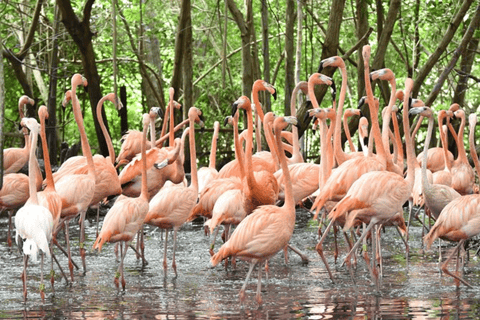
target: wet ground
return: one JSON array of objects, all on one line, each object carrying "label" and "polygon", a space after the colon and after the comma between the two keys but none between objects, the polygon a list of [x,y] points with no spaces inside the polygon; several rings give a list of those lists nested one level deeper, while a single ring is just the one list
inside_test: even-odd
[{"label": "wet ground", "polygon": [[[246,300],[243,306],[239,303],[238,294],[247,273],[247,264],[238,261],[236,268],[225,271],[224,267],[209,268],[209,248],[211,237],[205,237],[201,223],[186,224],[179,232],[177,250],[178,277],[175,279],[171,264],[171,245],[169,245],[167,275],[163,269],[163,243],[160,231],[146,227],[146,256],[149,263],[145,268],[130,248],[125,260],[126,292],[118,292],[113,281],[118,264],[115,260],[113,245],[105,245],[101,253],[87,252],[87,273],[82,276],[80,270],[75,270],[75,282],[67,285],[56,268],[55,294],[46,280],[46,300],[42,302],[39,293],[40,265],[30,263],[28,270],[28,301],[23,303],[21,274],[22,260],[15,247],[10,250],[6,244],[7,219],[4,213],[0,219],[0,318],[78,318],[137,319],[141,318],[176,319],[208,318],[213,319],[328,319],[380,319],[475,318],[480,314],[480,265],[472,249],[465,270],[465,277],[474,287],[456,286],[451,277],[441,276],[438,271],[438,250],[434,248],[424,253],[421,243],[421,227],[413,226],[411,230],[409,267],[407,272],[403,244],[395,230],[389,229],[382,235],[383,277],[380,292],[376,292],[364,261],[360,257],[355,274],[355,285],[346,268],[339,266],[347,251],[344,242],[339,239],[340,251],[339,262],[335,267],[333,255],[333,236],[328,239],[325,250],[335,278],[335,285],[331,282],[323,264],[315,250],[318,229],[311,222],[311,216],[305,209],[297,209],[297,222],[291,243],[304,252],[310,259],[309,265],[302,264],[298,256],[291,251],[287,265],[280,252],[271,261],[268,282],[264,277],[262,291],[263,303],[260,307],[255,301],[256,271],[252,276],[246,291]],[[78,253],[78,224],[71,221],[74,260],[81,265]],[[92,217],[87,226],[87,247],[91,249],[95,236],[95,226]],[[453,248],[453,244],[443,244],[444,259]],[[66,258],[56,249],[61,265],[67,270]],[[43,268],[49,279],[50,262]],[[63,234],[58,237],[63,243]],[[218,238],[217,249],[221,243]]]}]

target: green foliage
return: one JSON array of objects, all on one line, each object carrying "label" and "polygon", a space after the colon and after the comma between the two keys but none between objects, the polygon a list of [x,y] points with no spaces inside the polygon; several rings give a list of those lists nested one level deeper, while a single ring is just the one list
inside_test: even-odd
[{"label": "green foliage", "polygon": [[[227,30],[224,30],[224,1],[192,0],[193,55],[194,59],[193,82],[203,76],[194,87],[194,104],[204,112],[207,128],[212,128],[215,120],[222,122],[224,117],[230,113],[230,104],[241,95],[242,87],[241,70],[242,64],[240,51],[228,57],[226,76],[222,81],[222,63],[206,74],[212,66],[222,60],[223,35],[227,32],[227,55],[241,47],[240,31],[228,10]],[[386,51],[385,66],[393,70],[397,78],[397,87],[401,89],[407,74],[406,64],[411,65],[415,43],[415,29],[418,28],[420,55],[418,67],[414,72],[414,77],[441,40],[451,20],[461,4],[460,0],[442,1],[420,1],[419,20],[415,20],[415,0],[402,1],[402,7],[392,35],[392,42]],[[174,66],[174,47],[181,1],[153,1],[143,2],[124,0],[118,2],[124,16],[127,21],[137,49],[142,41],[158,42],[161,64],[161,70],[146,58],[146,64],[160,76],[164,90],[168,89]],[[129,128],[140,129],[142,112],[147,110],[137,58],[132,48],[125,26],[117,14],[117,53],[118,61],[117,84],[127,86]],[[95,35],[93,41],[101,83],[102,92],[106,94],[113,91],[113,77],[112,48],[113,30],[111,1],[96,0],[91,15],[91,30]],[[305,81],[318,67],[324,35],[318,24],[327,29],[331,1],[305,1],[301,76]],[[282,56],[285,41],[285,0],[268,0],[270,44],[270,67],[272,75],[276,64],[280,63],[274,84],[277,88],[279,100],[272,102],[272,109],[278,114],[283,114],[285,68]],[[5,1],[0,3],[0,11],[6,19],[2,19],[0,31],[4,48],[16,52],[20,50],[29,27],[36,1],[29,0],[21,2]],[[48,86],[54,26],[54,2],[45,2],[43,7],[42,15],[31,50],[43,79]],[[70,78],[75,73],[83,73],[78,49],[61,23],[59,37],[59,58],[57,102],[58,107],[65,92],[70,86]],[[8,85],[6,94],[5,131],[14,131],[18,122],[17,101],[23,91],[8,61],[5,59],[5,81]],[[430,74],[421,89],[419,97],[425,99],[432,90],[438,76],[451,58],[462,37],[470,19],[468,15],[445,53]],[[356,43],[356,20],[354,2],[347,2],[344,11],[344,20],[341,27],[340,46],[345,52]],[[78,132],[69,106],[65,111],[60,106],[57,110],[59,139],[71,144],[79,141]],[[449,77],[434,105],[435,109],[449,107],[458,78],[454,71]],[[87,134],[95,152],[97,148],[94,126],[87,96],[81,88],[78,94],[84,111]],[[105,107],[116,151],[120,148],[118,141],[121,136],[119,118],[113,107],[108,103]],[[345,107],[356,107],[356,67],[346,61],[349,87]],[[480,101],[479,85],[470,81],[465,106],[470,111],[476,111]],[[262,40],[261,1],[253,1],[254,26],[257,40]],[[199,139],[199,152],[205,155],[199,159],[200,165],[207,165],[211,135],[210,131]],[[369,25],[376,28],[376,2],[368,1]],[[218,143],[219,149],[232,150],[231,136],[222,134]],[[36,98],[40,97],[38,87],[30,72],[32,65],[26,57],[25,65]],[[75,1],[71,3],[78,17],[82,18],[85,1]],[[23,139],[6,137],[5,147],[23,145]],[[308,138],[312,147],[313,154],[318,154],[318,138],[310,133]],[[377,46],[377,34],[375,29],[369,39],[374,54]],[[261,54],[262,41],[257,43],[262,71],[265,63]],[[323,102],[322,107],[331,106],[331,98],[327,97]],[[472,74],[480,74],[479,65],[474,63]],[[236,1],[238,8],[246,15],[242,1]],[[388,1],[383,1],[384,15],[388,12]],[[340,73],[334,75],[335,82],[340,83]],[[357,52],[350,57],[357,61]],[[473,14],[475,4],[468,13]]]}]

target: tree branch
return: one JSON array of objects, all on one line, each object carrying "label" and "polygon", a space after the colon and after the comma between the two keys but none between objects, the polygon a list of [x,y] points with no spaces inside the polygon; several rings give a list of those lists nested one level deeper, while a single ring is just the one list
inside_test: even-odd
[{"label": "tree branch", "polygon": [[24,61],[23,60],[27,54],[30,47],[33,41],[36,28],[37,28],[43,2],[43,0],[38,0],[36,5],[35,10],[30,28],[23,47],[20,52],[16,54],[16,57],[20,60]]}]

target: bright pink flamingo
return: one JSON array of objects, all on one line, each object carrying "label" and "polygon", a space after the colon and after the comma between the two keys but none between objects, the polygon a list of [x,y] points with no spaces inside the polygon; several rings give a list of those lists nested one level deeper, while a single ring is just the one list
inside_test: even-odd
[{"label": "bright pink flamingo", "polygon": [[218,172],[216,168],[216,156],[217,142],[219,133],[220,125],[218,121],[214,121],[214,130],[212,138],[210,154],[209,163],[209,167],[203,167],[198,170],[198,179],[199,185],[198,190],[199,194],[201,193],[207,183],[212,180],[218,178]]},{"label": "bright pink flamingo", "polygon": [[149,208],[148,201],[147,179],[146,166],[146,142],[147,130],[150,120],[149,114],[143,115],[143,122],[142,157],[143,166],[142,175],[142,191],[139,197],[133,198],[122,195],[118,197],[115,203],[110,209],[105,217],[100,233],[92,247],[100,252],[104,243],[109,242],[120,242],[121,259],[119,267],[114,279],[115,286],[119,289],[119,278],[121,279],[122,289],[125,290],[126,283],[124,278],[123,269],[124,260],[129,243],[143,224]]},{"label": "bright pink flamingo", "polygon": [[188,115],[190,125],[189,130],[189,139],[191,170],[191,185],[187,187],[180,185],[173,186],[161,189],[150,201],[147,215],[144,222],[166,230],[164,254],[164,268],[166,277],[167,266],[166,257],[167,249],[168,229],[173,228],[174,232],[173,255],[172,267],[175,272],[175,276],[177,276],[175,257],[176,242],[178,229],[180,228],[190,215],[198,199],[198,180],[196,164],[195,133],[194,124],[198,123],[203,127],[203,122],[201,117],[202,113],[199,109],[191,106]]},{"label": "bright pink flamingo", "polygon": [[[287,245],[292,235],[295,222],[295,204],[293,199],[292,186],[290,178],[286,173],[286,197],[284,205],[280,207],[269,205],[262,206],[258,208],[241,222],[235,230],[230,238],[211,259],[211,265],[215,266],[224,259],[231,256],[240,258],[249,261],[250,265],[245,282],[240,291],[240,299],[243,303],[245,299],[245,289],[251,274],[255,265],[267,260]],[[279,156],[280,164],[285,173],[289,172],[282,144],[280,131],[286,127],[289,123],[296,124],[296,119],[292,117],[278,117],[275,121],[274,125],[277,147],[279,151]],[[256,295],[256,299],[259,304],[262,304],[261,293],[261,278],[262,268],[259,267],[258,285]]]}]

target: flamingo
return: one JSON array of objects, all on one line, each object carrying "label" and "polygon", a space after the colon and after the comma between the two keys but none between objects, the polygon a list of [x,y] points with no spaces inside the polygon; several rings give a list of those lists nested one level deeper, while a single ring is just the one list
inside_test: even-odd
[{"label": "flamingo", "polygon": [[[399,215],[403,221],[403,210],[402,206],[408,199],[411,193],[413,187],[415,171],[414,166],[416,162],[411,138],[409,134],[405,134],[405,139],[407,155],[407,175],[405,179],[401,176],[390,171],[384,171],[370,172],[363,175],[353,183],[346,195],[334,208],[329,214],[329,218],[333,221],[347,213],[346,222],[344,226],[344,231],[349,230],[358,220],[369,224],[348,254],[344,261],[350,265],[350,258],[368,233],[376,224],[388,222],[391,219]],[[410,92],[413,85],[413,80],[407,77],[405,85],[404,110],[403,117],[404,132],[410,132],[407,112]],[[366,85],[367,97],[371,95],[371,86],[366,75],[365,79]],[[375,266],[374,271],[375,281],[378,289],[378,274]],[[370,47],[364,46],[363,51],[364,55],[369,53]]]},{"label": "flamingo", "polygon": [[460,194],[452,188],[448,186],[439,184],[432,184],[427,177],[427,167],[428,147],[431,140],[434,122],[433,111],[427,107],[412,108],[409,112],[411,114],[419,114],[424,117],[428,118],[427,136],[425,140],[423,154],[424,158],[422,161],[421,175],[422,181],[422,193],[426,206],[433,215],[436,220],[440,213],[445,206],[454,199],[461,196]]},{"label": "flamingo", "polygon": [[134,198],[123,195],[119,196],[106,215],[100,233],[93,246],[94,250],[101,251],[102,247],[105,242],[121,242],[120,248],[121,254],[121,259],[119,267],[114,279],[115,286],[119,289],[119,278],[121,279],[122,289],[125,290],[126,282],[124,278],[123,269],[124,260],[129,243],[143,224],[149,208],[148,201],[146,158],[146,142],[147,130],[150,120],[149,114],[143,114],[143,136],[141,149],[142,159],[142,190],[139,197]]},{"label": "flamingo", "polygon": [[[286,175],[286,198],[283,206],[279,207],[272,205],[260,206],[242,221],[235,230],[228,241],[224,243],[217,253],[211,258],[210,262],[213,268],[224,259],[231,256],[237,257],[249,261],[250,266],[246,278],[245,282],[240,291],[239,298],[242,303],[245,299],[245,289],[251,274],[255,265],[267,260],[287,245],[293,233],[295,222],[295,205],[293,197],[291,180],[288,174],[288,168],[281,140],[281,131],[289,124],[296,124],[296,118],[292,117],[278,117],[274,123],[276,142],[279,153],[280,166]],[[262,304],[261,291],[261,280],[262,268],[258,267],[258,283],[256,295],[256,302]]]},{"label": "flamingo", "polygon": [[[474,136],[475,132],[475,128],[477,123],[477,117],[475,113],[473,113],[469,115],[469,140],[471,157],[473,161],[477,175],[478,176],[480,176],[480,164],[476,150],[475,144],[475,140]],[[475,193],[478,193],[478,186],[474,187],[476,188]]]},{"label": "flamingo", "polygon": [[212,180],[218,178],[218,172],[216,168],[216,156],[217,142],[219,133],[220,125],[218,121],[214,121],[214,130],[212,138],[210,155],[209,162],[209,167],[203,167],[198,170],[198,180],[199,184],[198,189],[199,194],[201,193],[207,183]]},{"label": "flamingo", "polygon": [[[27,162],[29,153],[30,146],[28,144],[30,140],[27,133],[24,128],[25,144],[24,148],[10,148],[4,149],[3,162],[3,169],[5,174],[14,173],[18,172]],[[33,106],[35,103],[35,101],[29,97],[24,95],[19,98],[18,104],[20,119],[24,118],[23,113],[23,108],[25,104],[29,104]]]},{"label": "flamingo", "polygon": [[[464,242],[480,233],[480,195],[474,194],[472,195],[465,195],[454,199],[444,207],[430,231],[424,238],[424,242],[429,249],[431,244],[438,238],[450,241],[458,241],[458,244],[450,255],[441,266],[441,270],[467,286],[472,286],[460,276],[452,273],[447,269],[448,264]],[[473,132],[476,124],[476,114],[470,114],[469,119],[471,132]],[[480,165],[475,151],[473,151],[474,155],[474,161],[477,172],[480,171]],[[471,134],[470,143],[470,148],[475,150],[474,137]]]},{"label": "flamingo", "polygon": [[465,118],[465,113],[462,109],[458,109],[453,113],[456,117],[461,119],[461,123],[458,132],[458,136],[456,139],[458,150],[458,154],[457,159],[454,160],[451,170],[452,176],[452,187],[462,195],[469,194],[473,193],[474,178],[475,178],[473,170],[468,161],[463,140],[464,131],[466,119]]},{"label": "flamingo", "polygon": [[22,274],[23,288],[23,295],[25,302],[27,297],[26,277],[26,273],[28,258],[31,257],[33,262],[37,261],[38,252],[40,249],[41,261],[41,280],[40,289],[42,300],[44,300],[43,267],[43,253],[50,257],[49,243],[52,237],[54,221],[52,213],[45,207],[40,204],[37,196],[36,181],[36,170],[38,170],[36,163],[35,151],[38,138],[39,126],[36,120],[32,118],[22,118],[22,124],[30,129],[31,133],[31,145],[29,159],[29,197],[24,206],[17,211],[15,222],[16,234],[16,242],[19,247],[22,247],[24,267]]},{"label": "flamingo", "polygon": [[[86,159],[87,165],[87,173],[73,173],[65,176],[55,182],[56,190],[62,199],[62,204],[61,219],[65,225],[65,236],[67,240],[67,246],[69,265],[71,279],[73,282],[73,267],[70,250],[68,226],[69,221],[80,214],[80,223],[81,227],[80,234],[80,254],[82,258],[83,269],[86,273],[85,249],[84,244],[85,237],[84,230],[84,223],[86,211],[91,203],[95,193],[96,177],[95,168],[91,151],[86,134],[84,126],[79,102],[76,96],[76,89],[78,85],[86,86],[87,82],[85,78],[79,74],[75,74],[72,78],[71,83],[72,87],[71,91],[73,114],[79,130],[83,154]],[[58,227],[55,232],[55,236],[59,230]]]},{"label": "flamingo", "polygon": [[189,139],[191,170],[191,185],[187,187],[182,185],[172,186],[168,188],[163,188],[150,200],[149,207],[144,223],[152,225],[166,230],[164,254],[164,268],[166,277],[167,266],[166,257],[167,249],[168,229],[173,228],[174,232],[173,255],[172,267],[177,277],[175,256],[176,242],[178,229],[185,223],[197,201],[198,195],[198,180],[196,164],[195,135],[194,123],[196,122],[203,126],[202,113],[198,108],[191,107],[188,114],[189,122]]}]

